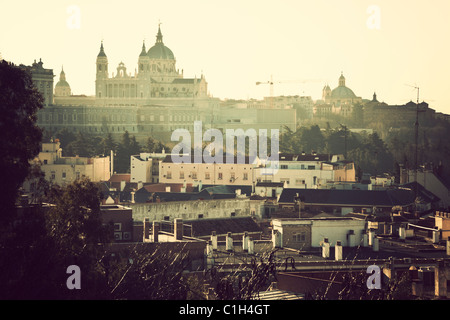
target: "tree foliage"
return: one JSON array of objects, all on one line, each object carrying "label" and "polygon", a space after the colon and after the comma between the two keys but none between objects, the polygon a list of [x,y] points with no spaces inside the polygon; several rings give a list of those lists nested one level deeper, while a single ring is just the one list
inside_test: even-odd
[{"label": "tree foliage", "polygon": [[0,111],[1,115],[0,122],[0,171],[2,175],[0,187],[0,204],[2,208],[2,213],[0,216],[0,222],[4,223],[13,218],[14,205],[18,190],[28,174],[28,170],[30,166],[30,161],[39,153],[40,141],[42,136],[42,132],[40,128],[36,126],[36,114],[43,106],[43,98],[34,85],[29,72],[3,60],[0,63]]}]

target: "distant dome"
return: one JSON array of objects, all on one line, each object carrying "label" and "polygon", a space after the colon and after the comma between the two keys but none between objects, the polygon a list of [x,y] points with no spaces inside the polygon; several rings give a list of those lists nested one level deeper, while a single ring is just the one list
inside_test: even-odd
[{"label": "distant dome", "polygon": [[59,81],[56,83],[55,88],[55,95],[58,96],[67,96],[71,94],[71,89],[69,84],[66,80],[65,73],[63,69],[61,70]]},{"label": "distant dome", "polygon": [[169,48],[165,46],[162,40],[162,34],[160,28],[158,28],[157,40],[156,41],[155,45],[148,50],[148,56],[153,59],[175,59],[173,53]]},{"label": "distant dome", "polygon": [[356,98],[356,96],[353,91],[349,88],[344,86],[339,86],[331,91],[331,98]]}]

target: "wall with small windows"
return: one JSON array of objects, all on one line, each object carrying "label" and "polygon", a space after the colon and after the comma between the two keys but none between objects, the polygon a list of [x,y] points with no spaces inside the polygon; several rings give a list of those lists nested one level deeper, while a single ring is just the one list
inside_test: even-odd
[{"label": "wall with small windows", "polygon": [[228,199],[212,200],[190,201],[178,201],[154,203],[136,203],[130,205],[133,211],[133,220],[138,221],[143,221],[146,217],[152,221],[170,221],[176,218],[181,218],[186,220],[191,219],[214,218],[244,217],[249,216],[260,218],[263,211],[264,201],[260,200],[251,200],[247,198],[241,199]]}]

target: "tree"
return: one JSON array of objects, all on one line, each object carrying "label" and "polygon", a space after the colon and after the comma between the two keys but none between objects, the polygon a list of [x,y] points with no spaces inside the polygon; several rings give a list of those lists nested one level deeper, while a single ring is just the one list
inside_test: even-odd
[{"label": "tree", "polygon": [[78,132],[75,140],[68,144],[66,150],[68,155],[74,156],[87,157],[91,157],[95,155],[96,154],[95,149],[95,143],[91,137],[80,132]]},{"label": "tree", "polygon": [[130,156],[138,154],[141,152],[141,147],[134,136],[130,136],[129,132],[125,131],[120,142],[117,147],[117,155],[115,158],[115,162],[114,166],[117,170],[117,172],[126,173],[130,171]]},{"label": "tree", "polygon": [[145,152],[151,153],[156,152],[157,142],[156,140],[149,136],[147,139],[146,143],[143,149],[144,149]]},{"label": "tree", "polygon": [[106,137],[103,138],[100,144],[100,147],[104,155],[109,155],[111,151],[115,151],[117,147],[117,145],[112,137],[111,133],[108,133]]},{"label": "tree", "polygon": [[13,218],[14,214],[14,208],[18,190],[24,181],[28,173],[30,166],[30,162],[39,152],[42,133],[41,129],[36,125],[37,113],[43,106],[44,99],[33,84],[31,76],[29,72],[10,63],[3,60],[0,63],[0,112],[1,116],[0,125],[0,171],[2,174],[0,189],[0,204],[2,213],[0,216],[0,225],[5,224]]}]

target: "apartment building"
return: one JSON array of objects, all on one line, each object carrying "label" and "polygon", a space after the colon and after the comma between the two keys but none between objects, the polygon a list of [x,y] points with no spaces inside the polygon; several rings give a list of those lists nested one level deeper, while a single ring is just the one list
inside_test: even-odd
[{"label": "apartment building", "polygon": [[194,157],[192,156],[190,163],[173,163],[172,158],[169,154],[160,162],[159,173],[159,177],[160,183],[203,185],[220,185],[243,186],[253,186],[255,179],[255,168],[259,166],[259,159],[257,158],[253,161],[249,161],[247,157],[243,163],[238,163],[237,158],[230,164],[224,156],[223,163],[207,163],[203,161],[200,163],[194,161]]},{"label": "apartment building", "polygon": [[319,154],[315,153],[309,154],[304,153],[300,154],[282,154],[279,155],[279,168],[269,175],[265,174],[264,168],[256,168],[256,180],[259,182],[279,182],[284,183],[286,188],[317,188],[325,185],[330,182],[337,181],[356,181],[356,176],[355,167],[353,163],[345,160],[343,155],[339,155]]},{"label": "apartment building", "polygon": [[110,180],[110,156],[94,157],[63,157],[60,143],[57,139],[55,142],[43,143],[42,146],[41,151],[35,161],[41,163],[41,169],[45,174],[45,179],[61,186],[72,183],[79,178],[86,177],[95,182]]},{"label": "apartment building", "polygon": [[141,153],[138,155],[132,155],[130,163],[130,171],[131,175],[130,178],[130,182],[135,183],[141,182],[144,183],[159,183],[159,162],[164,160],[167,155],[163,149],[161,153]]}]

